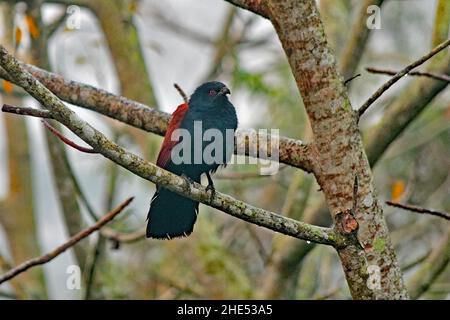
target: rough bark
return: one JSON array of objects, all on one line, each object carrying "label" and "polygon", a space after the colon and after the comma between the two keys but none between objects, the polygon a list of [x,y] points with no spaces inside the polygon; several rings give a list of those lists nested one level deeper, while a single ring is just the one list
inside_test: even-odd
[{"label": "rough bark", "polygon": [[[385,108],[389,111],[384,114],[378,125],[370,129],[365,136],[366,153],[372,168],[376,165],[393,141],[398,138],[412,121],[429,105],[431,101],[447,87],[447,83],[419,77],[413,80],[405,91]],[[272,285],[267,286],[265,292],[267,297],[275,298],[282,297],[293,298],[289,289],[289,282],[295,281],[301,262],[305,255],[309,253],[314,246],[290,239],[283,250],[284,254],[279,254],[276,263],[280,272],[279,276],[273,278]],[[450,7],[450,2],[442,0],[436,9],[436,18],[432,48],[444,41],[448,35],[449,25],[448,15],[444,14],[449,9],[442,6]],[[322,205],[303,218],[305,222],[317,225],[328,225],[332,222],[327,216],[329,212],[325,204]],[[435,74],[449,74],[450,59],[441,53],[433,58],[431,70],[435,70]]]},{"label": "rough bark", "polygon": [[[337,72],[334,56],[328,46],[319,15],[314,0],[292,1],[281,1],[275,0],[267,3],[271,20],[274,25],[290,64],[310,120],[314,136],[314,146],[317,150],[318,160],[314,173],[325,195],[328,207],[336,223],[340,224],[340,218],[349,214],[355,217],[359,227],[356,242],[338,251],[352,296],[356,299],[401,299],[409,297],[404,286],[400,269],[391,243],[381,207],[374,192],[372,182],[372,174],[363,148],[355,114],[352,110],[342,78]],[[372,265],[379,268],[381,280],[381,289],[371,290],[367,284],[368,274],[367,268]],[[355,175],[357,177],[358,189],[356,203],[356,212],[352,211]]]}]

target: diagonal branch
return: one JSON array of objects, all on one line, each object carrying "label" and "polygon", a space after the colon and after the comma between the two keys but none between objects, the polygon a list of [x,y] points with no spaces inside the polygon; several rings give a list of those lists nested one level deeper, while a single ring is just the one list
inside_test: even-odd
[{"label": "diagonal branch", "polygon": [[450,213],[433,210],[420,207],[412,205],[404,204],[399,203],[391,201],[386,201],[386,205],[387,204],[394,207],[400,208],[405,210],[423,214],[427,214],[437,216],[443,218],[447,220],[450,220]]},{"label": "diagonal branch", "polygon": [[379,88],[359,109],[358,114],[360,118],[368,108],[386,91],[399,80],[413,69],[422,64],[444,49],[450,45],[450,38],[436,47],[427,54],[422,57],[409,65],[399,72],[388,81]]},{"label": "diagonal branch", "polygon": [[[20,65],[34,76],[39,81],[59,98],[64,101],[102,114],[140,129],[160,135],[164,135],[166,131],[170,117],[168,113],[162,112],[143,104],[89,85],[73,81],[67,80],[57,74],[49,72],[34,66],[20,62]],[[301,141],[280,136],[279,139],[279,162],[287,164],[301,169],[307,172],[312,172],[314,167],[315,157],[310,145]],[[13,83],[17,84],[15,80],[11,78],[6,71],[0,68],[0,77]],[[245,141],[242,137],[249,133],[239,129],[236,134],[237,141]],[[270,137],[257,135],[256,142],[263,141],[269,144]],[[248,156],[248,149],[236,147],[235,154],[240,150],[246,150],[246,153],[239,153]],[[257,156],[265,159],[264,154],[252,155],[250,156]],[[270,150],[269,145],[266,149]]]},{"label": "diagonal branch", "polygon": [[197,183],[190,183],[184,179],[142,159],[136,155],[127,151],[107,138],[101,133],[76,115],[73,111],[68,108],[49,90],[24,69],[18,61],[6,51],[4,47],[0,45],[0,65],[14,78],[15,82],[41,103],[47,109],[52,112],[53,117],[68,128],[99,153],[133,173],[171,191],[208,205],[245,221],[291,236],[308,241],[330,245],[337,247],[342,247],[346,245],[346,238],[332,229],[314,226],[287,218],[266,210],[252,206],[227,195],[217,192],[215,197],[211,200],[210,194],[204,187]]},{"label": "diagonal branch", "polygon": [[68,249],[73,246],[80,241],[101,228],[110,221],[124,209],[134,198],[129,198],[113,210],[105,215],[100,220],[90,227],[80,232],[72,237],[66,242],[45,255],[28,260],[7,272],[4,275],[0,276],[0,284],[13,278],[23,272],[35,266],[41,265],[46,263],[50,261],[55,258]]},{"label": "diagonal branch", "polygon": [[[437,80],[445,81],[446,82],[450,82],[450,76],[443,74],[438,74],[429,72],[415,71],[411,71],[413,72],[408,72],[407,75],[412,76],[422,76],[431,78]],[[366,70],[367,71],[371,73],[380,74],[390,75],[394,76],[399,72],[394,70],[378,68],[371,67],[367,67]]]}]

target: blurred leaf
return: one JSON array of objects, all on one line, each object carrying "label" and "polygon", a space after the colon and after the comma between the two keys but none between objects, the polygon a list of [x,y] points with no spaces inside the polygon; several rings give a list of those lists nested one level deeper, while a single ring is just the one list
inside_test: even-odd
[{"label": "blurred leaf", "polygon": [[40,34],[39,29],[37,25],[32,16],[26,14],[25,19],[28,28],[29,34],[30,32],[31,37],[35,39],[39,37]]},{"label": "blurred leaf", "polygon": [[399,201],[404,193],[405,189],[405,184],[403,180],[397,180],[392,184],[391,193],[391,200],[395,202],[395,201]]},{"label": "blurred leaf", "polygon": [[6,80],[3,80],[3,87],[4,91],[8,94],[11,94],[13,90],[13,84],[10,82]]},{"label": "blurred leaf", "polygon": [[20,27],[16,27],[15,30],[15,48],[17,49],[21,43],[23,34],[22,33],[22,29],[21,31]]}]

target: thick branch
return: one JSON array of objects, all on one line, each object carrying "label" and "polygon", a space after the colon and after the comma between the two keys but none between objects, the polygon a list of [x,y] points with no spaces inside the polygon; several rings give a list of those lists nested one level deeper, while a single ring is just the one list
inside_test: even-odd
[{"label": "thick branch", "polygon": [[386,91],[399,80],[413,69],[420,65],[424,63],[438,53],[450,45],[450,38],[436,47],[427,54],[422,57],[409,65],[399,72],[388,81],[379,88],[358,110],[359,117]]},{"label": "thick branch", "polygon": [[[324,193],[328,207],[334,218],[344,217],[351,218],[351,212],[358,223],[357,242],[338,251],[352,296],[356,299],[406,299],[408,295],[403,284],[401,272],[389,236],[387,226],[373,188],[372,175],[363,147],[357,124],[357,117],[353,111],[342,79],[336,70],[335,59],[328,45],[321,20],[314,0],[272,0],[268,2],[271,19],[288,59],[309,118],[314,136],[314,145],[317,149],[318,168],[314,171],[316,178]],[[377,265],[380,271],[381,286],[380,290],[371,290],[367,284],[369,265]],[[358,178],[357,208],[353,210],[354,197],[353,190],[355,174]]]},{"label": "thick branch", "polygon": [[35,266],[44,264],[50,261],[83,239],[87,237],[94,232],[98,230],[110,221],[124,209],[134,198],[129,198],[112,211],[103,216],[100,220],[90,227],[80,232],[72,237],[65,243],[56,248],[52,251],[42,256],[31,259],[23,263],[12,269],[0,277],[0,284],[13,278],[23,272]]},{"label": "thick branch", "polygon": [[68,108],[50,91],[25,70],[17,60],[7,52],[5,48],[0,45],[0,65],[14,78],[15,82],[41,103],[46,108],[52,112],[54,119],[60,122],[102,155],[137,175],[171,191],[198,201],[241,219],[278,232],[305,240],[340,247],[345,246],[345,238],[331,229],[314,226],[283,217],[277,214],[250,205],[226,195],[216,192],[216,196],[211,200],[210,194],[204,187],[197,183],[190,183],[186,180],[154,165],[125,150],[121,147],[108,139],[100,132],[78,117],[73,111]]},{"label": "thick branch", "polygon": [[442,212],[434,210],[424,208],[412,205],[403,204],[391,201],[386,201],[386,204],[395,207],[414,212],[423,214],[427,214],[437,216],[443,218],[447,220],[450,220],[450,214],[446,212]]},{"label": "thick branch", "polygon": [[[88,85],[73,81],[67,80],[58,75],[28,64],[20,63],[22,67],[32,74],[39,81],[59,98],[67,102],[102,114],[140,129],[160,135],[165,134],[170,117],[167,113],[156,110],[138,102],[128,99],[124,97],[115,95],[104,90]],[[298,140],[283,137],[279,137],[279,162],[303,169],[308,172],[312,172],[315,158],[310,149],[310,145]],[[0,69],[0,77],[17,84],[3,69]],[[241,137],[249,131],[238,130],[236,134],[237,141],[246,141]],[[258,135],[256,141],[270,141],[270,138],[265,137]],[[245,150],[238,147],[237,150]],[[248,155],[248,151],[242,155]],[[262,159],[264,154],[259,155]]]}]

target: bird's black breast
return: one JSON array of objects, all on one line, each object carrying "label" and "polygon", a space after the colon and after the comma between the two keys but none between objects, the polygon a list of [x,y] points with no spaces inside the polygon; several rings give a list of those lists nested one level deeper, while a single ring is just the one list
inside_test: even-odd
[{"label": "bird's black breast", "polygon": [[[224,105],[212,108],[197,110],[190,108],[182,122],[180,128],[187,130],[190,134],[191,138],[191,163],[182,165],[177,165],[179,170],[193,178],[208,171],[215,171],[220,165],[224,165],[230,161],[234,148],[234,133],[237,127],[238,123],[236,112],[232,104],[229,102]],[[222,138],[222,144],[217,145],[221,147],[221,152],[223,156],[219,161],[205,161],[204,155],[205,149],[209,147],[206,151],[211,150],[212,144],[220,143],[213,138],[209,141],[203,139],[210,129],[214,129],[213,137],[219,131]],[[194,161],[194,153],[199,152],[195,147],[195,140],[202,139],[200,151],[202,154],[200,163]],[[198,134],[201,126],[201,135],[194,136],[195,130]]]}]

